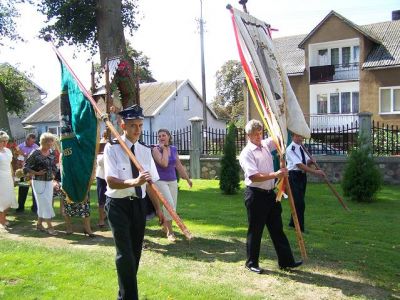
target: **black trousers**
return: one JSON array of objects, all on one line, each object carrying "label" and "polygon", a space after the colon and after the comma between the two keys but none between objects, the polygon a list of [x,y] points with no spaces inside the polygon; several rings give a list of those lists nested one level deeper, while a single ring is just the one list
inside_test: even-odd
[{"label": "black trousers", "polygon": [[[304,221],[305,205],[305,195],[306,191],[307,177],[306,173],[299,171],[289,171],[289,181],[294,200],[297,215],[300,227],[304,233],[305,227]],[[292,216],[290,220],[289,226],[295,227]]]},{"label": "black trousers", "polygon": [[247,258],[246,265],[257,267],[259,266],[259,255],[261,242],[264,226],[266,226],[268,230],[276,252],[278,257],[278,262],[279,266],[284,267],[292,265],[294,263],[294,259],[289,242],[283,230],[282,218],[281,217],[282,210],[281,203],[276,201],[276,194],[272,191],[267,191],[251,187],[246,187],[245,194],[245,205],[247,209],[248,222],[249,226],[248,228],[246,245],[247,249]]},{"label": "black trousers", "polygon": [[113,198],[107,197],[105,207],[105,211],[107,215],[109,224],[114,238],[116,250],[116,266],[118,278],[119,290],[117,299],[126,300],[138,299],[137,274],[141,254],[145,228],[145,209],[143,199],[135,198],[131,201],[130,198]]},{"label": "black trousers", "polygon": [[[19,186],[18,191],[18,210],[24,210],[28,192],[29,190],[29,185],[25,186]],[[32,211],[36,212],[37,210],[37,206],[35,196],[33,192],[32,193],[32,208],[31,206]],[[22,177],[20,181],[22,182],[24,181]]]}]

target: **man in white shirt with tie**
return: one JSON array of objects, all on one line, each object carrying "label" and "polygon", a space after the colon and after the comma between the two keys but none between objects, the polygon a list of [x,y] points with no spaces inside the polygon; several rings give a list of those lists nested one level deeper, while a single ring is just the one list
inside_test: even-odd
[{"label": "man in white shirt with tie", "polygon": [[[140,173],[131,161],[119,143],[115,141],[106,145],[104,152],[104,161],[105,177],[107,184],[105,211],[107,215],[109,224],[113,234],[116,250],[116,265],[118,277],[119,290],[117,299],[138,299],[137,275],[144,236],[146,211],[145,200],[147,181],[157,181],[159,178],[157,170],[151,154],[151,149],[139,142],[144,118],[141,107],[136,104],[118,113],[122,119],[121,127],[124,133],[121,138],[131,150],[145,171]],[[156,195],[149,194],[161,223],[163,222],[163,217]]]},{"label": "man in white shirt with tie", "polygon": [[[286,152],[287,169],[289,170],[289,181],[295,204],[298,219],[302,233],[305,229],[304,223],[305,201],[305,196],[307,180],[307,176],[306,173],[308,172],[317,176],[324,177],[325,173],[321,170],[317,170],[309,166],[313,164],[313,161],[302,148],[304,137],[295,133],[292,133],[292,143],[287,147]],[[289,226],[294,228],[293,218],[291,216]]]}]

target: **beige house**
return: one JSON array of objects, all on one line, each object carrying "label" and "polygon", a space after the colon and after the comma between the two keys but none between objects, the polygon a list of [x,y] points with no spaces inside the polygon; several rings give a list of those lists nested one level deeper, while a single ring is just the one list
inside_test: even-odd
[{"label": "beige house", "polygon": [[[307,121],[312,129],[324,129],[335,126],[349,124],[358,120],[357,113],[365,111],[371,112],[373,120],[383,122],[392,125],[400,125],[400,11],[393,11],[391,21],[359,26],[332,10],[309,34],[293,36],[273,39],[274,44],[289,77],[290,82],[305,116]],[[247,117],[251,118],[258,117],[255,109],[250,100]]]}]

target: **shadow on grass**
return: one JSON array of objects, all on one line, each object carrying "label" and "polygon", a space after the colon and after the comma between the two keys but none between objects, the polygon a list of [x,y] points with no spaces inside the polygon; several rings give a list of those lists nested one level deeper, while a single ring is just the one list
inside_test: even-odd
[{"label": "shadow on grass", "polygon": [[9,214],[15,218],[11,225],[11,227],[8,231],[8,233],[17,237],[29,238],[33,238],[41,240],[40,243],[44,243],[44,239],[52,238],[59,240],[59,245],[67,244],[74,245],[89,245],[110,246],[114,246],[114,242],[109,229],[95,231],[97,230],[92,224],[92,228],[96,236],[94,237],[85,236],[83,232],[83,227],[81,218],[73,218],[73,222],[72,226],[73,232],[72,234],[66,234],[64,221],[60,218],[56,218],[52,221],[54,229],[58,232],[58,236],[52,236],[47,233],[36,230],[37,215],[34,213],[28,212],[18,214]]},{"label": "shadow on grass", "polygon": [[175,243],[168,243],[166,244],[154,242],[151,238],[157,238],[161,237],[160,230],[149,229],[146,229],[145,242],[147,250],[167,256],[178,257],[176,258],[191,260],[209,262],[219,261],[228,262],[233,262],[244,261],[245,253],[245,243],[237,239],[224,240],[211,238],[196,237],[189,241],[182,235],[176,234],[178,238]]},{"label": "shadow on grass", "polygon": [[349,296],[360,296],[364,297],[368,299],[388,299],[392,296],[390,292],[386,290],[372,285],[367,283],[358,282],[347,279],[336,277],[332,275],[327,275],[300,270],[285,271],[281,271],[265,270],[264,275],[270,276],[285,277],[291,280],[302,283],[310,285],[315,285],[321,287],[326,287],[334,289],[341,290],[344,295]]}]

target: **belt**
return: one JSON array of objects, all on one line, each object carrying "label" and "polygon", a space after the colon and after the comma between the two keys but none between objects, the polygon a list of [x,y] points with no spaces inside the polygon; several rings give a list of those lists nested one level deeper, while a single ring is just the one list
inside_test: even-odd
[{"label": "belt", "polygon": [[247,188],[252,189],[252,190],[268,194],[271,194],[275,192],[274,189],[272,189],[268,190],[256,187],[251,186],[247,186]]},{"label": "belt", "polygon": [[129,200],[131,201],[137,199],[141,199],[135,196],[131,196],[120,198],[116,198],[107,196],[108,198],[116,200]]}]

